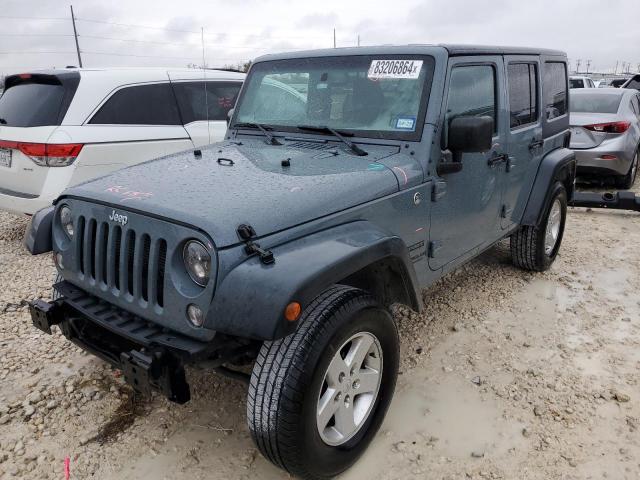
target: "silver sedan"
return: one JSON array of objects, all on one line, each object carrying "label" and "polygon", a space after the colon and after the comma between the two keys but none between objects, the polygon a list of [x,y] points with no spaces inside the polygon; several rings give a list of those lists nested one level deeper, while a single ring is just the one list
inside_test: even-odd
[{"label": "silver sedan", "polygon": [[637,90],[625,89],[605,88],[601,89],[591,89],[571,90],[570,99],[571,148],[575,151],[577,162],[577,175],[599,175],[614,176],[619,188],[629,189],[634,184],[638,167],[638,155],[640,144],[640,94]]}]

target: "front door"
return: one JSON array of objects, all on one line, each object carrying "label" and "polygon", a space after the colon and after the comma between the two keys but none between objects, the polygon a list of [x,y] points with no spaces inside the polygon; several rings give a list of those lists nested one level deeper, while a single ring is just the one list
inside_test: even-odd
[{"label": "front door", "polygon": [[438,181],[442,195],[435,195],[431,210],[431,220],[429,254],[429,267],[436,270],[484,245],[494,242],[500,235],[501,191],[500,183],[505,143],[503,122],[504,98],[500,93],[504,91],[502,56],[479,56],[470,58],[452,58],[450,61],[441,119],[442,149],[446,149],[446,132],[452,119],[459,116],[491,116],[494,120],[493,148],[487,153],[461,153],[462,171],[444,175]]},{"label": "front door", "polygon": [[509,229],[518,223],[528,199],[542,156],[543,149],[540,101],[541,96],[539,74],[539,58],[534,56],[505,56],[505,67],[508,97],[509,127],[507,131],[507,146],[509,161],[502,167],[504,174],[502,181],[503,185],[503,212],[501,223],[502,229]]}]

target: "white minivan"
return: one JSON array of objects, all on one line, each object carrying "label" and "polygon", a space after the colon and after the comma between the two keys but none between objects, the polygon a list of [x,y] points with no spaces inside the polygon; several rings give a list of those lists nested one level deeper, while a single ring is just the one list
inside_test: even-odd
[{"label": "white minivan", "polygon": [[227,114],[234,105],[245,75],[241,73],[221,70],[117,69],[74,69],[42,71],[9,76],[5,79],[4,92],[0,98],[0,210],[29,214],[49,205],[67,187],[130,165],[173,153],[206,145],[223,139],[226,129]]}]

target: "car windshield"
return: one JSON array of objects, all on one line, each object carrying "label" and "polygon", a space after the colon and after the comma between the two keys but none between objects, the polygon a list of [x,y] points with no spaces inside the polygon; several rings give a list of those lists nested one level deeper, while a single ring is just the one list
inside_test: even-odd
[{"label": "car windshield", "polygon": [[432,78],[434,61],[432,57],[411,55],[358,56],[328,57],[280,60],[256,63],[252,68],[237,106],[234,122],[238,124],[260,124],[286,131],[310,131],[299,127],[326,127],[364,137],[408,140],[419,139]]},{"label": "car windshield", "polygon": [[617,94],[605,94],[601,93],[593,94],[588,94],[583,94],[577,95],[572,95],[570,105],[571,111],[579,113],[616,113],[618,110],[622,96]]}]

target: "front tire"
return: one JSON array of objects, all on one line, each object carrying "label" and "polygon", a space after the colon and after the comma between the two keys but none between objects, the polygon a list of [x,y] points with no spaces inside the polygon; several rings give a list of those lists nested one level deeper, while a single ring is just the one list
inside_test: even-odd
[{"label": "front tire", "polygon": [[397,377],[399,358],[399,341],[396,326],[389,312],[365,291],[344,286],[335,286],[320,294],[303,313],[298,330],[285,338],[263,344],[252,373],[248,396],[247,413],[251,435],[262,454],[272,462],[296,476],[309,479],[328,479],[346,470],[361,456],[381,425],[392,398]]},{"label": "front tire", "polygon": [[562,241],[565,226],[567,211],[567,193],[563,183],[557,182],[553,187],[551,193],[551,200],[546,208],[541,225],[537,226],[523,226],[510,237],[510,248],[513,264],[520,268],[533,271],[544,271],[550,268],[556,257]]}]

